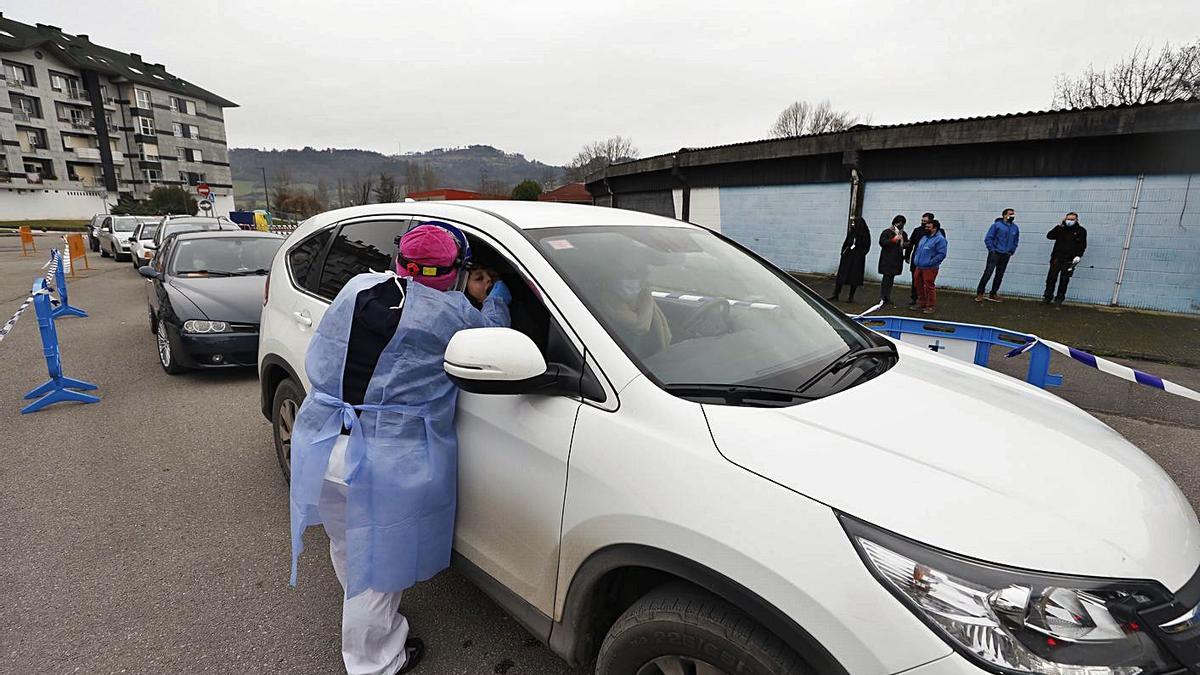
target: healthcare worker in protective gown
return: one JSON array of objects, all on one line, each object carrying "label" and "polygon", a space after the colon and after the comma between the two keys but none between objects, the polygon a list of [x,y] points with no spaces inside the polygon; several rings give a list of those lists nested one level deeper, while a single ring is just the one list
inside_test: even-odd
[{"label": "healthcare worker in protective gown", "polygon": [[291,516],[293,586],[305,527],[322,523],[328,535],[334,569],[344,589],[342,636],[343,660],[349,675],[390,675],[408,672],[420,661],[425,649],[419,638],[409,638],[408,620],[397,612],[403,590],[440,572],[449,565],[456,503],[457,445],[454,423],[457,389],[442,370],[448,340],[460,329],[509,325],[510,293],[501,280],[495,282],[480,311],[454,286],[461,285],[470,264],[470,246],[461,232],[446,223],[425,223],[409,231],[400,240],[395,273],[364,273],[353,278],[334,299],[315,332],[305,359],[311,389],[298,414],[292,442]]}]

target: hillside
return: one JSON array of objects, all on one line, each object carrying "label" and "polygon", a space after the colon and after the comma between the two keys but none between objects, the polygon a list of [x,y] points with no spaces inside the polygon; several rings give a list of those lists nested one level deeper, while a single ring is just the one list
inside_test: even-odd
[{"label": "hillside", "polygon": [[410,191],[443,187],[450,187],[506,194],[520,181],[530,179],[546,184],[562,182],[563,168],[529,160],[520,154],[508,153],[484,144],[461,148],[439,149],[401,155],[385,155],[377,152],[354,149],[313,149],[264,150],[249,148],[230,149],[230,160],[235,189],[235,198],[246,206],[262,206],[248,202],[262,200],[262,166],[266,169],[273,190],[282,179],[292,186],[313,191],[323,182],[327,191],[333,194],[340,179],[349,184],[369,177],[377,183],[380,173],[392,174],[398,184]]}]

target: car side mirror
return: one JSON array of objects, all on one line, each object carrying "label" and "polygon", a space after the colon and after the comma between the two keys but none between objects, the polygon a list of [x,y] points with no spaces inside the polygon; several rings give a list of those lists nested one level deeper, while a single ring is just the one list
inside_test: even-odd
[{"label": "car side mirror", "polygon": [[136,237],[130,236],[127,241],[131,243],[135,242]]},{"label": "car side mirror", "polygon": [[151,279],[159,278],[159,272],[155,269],[149,265],[145,265],[138,268],[138,272],[144,277]]},{"label": "car side mirror", "polygon": [[548,395],[578,391],[579,383],[578,374],[562,373],[558,366],[548,368],[543,356],[531,339],[524,334],[510,328],[495,327],[462,330],[455,334],[449,342],[444,359],[444,370],[453,382],[465,391],[482,394],[544,394]]}]

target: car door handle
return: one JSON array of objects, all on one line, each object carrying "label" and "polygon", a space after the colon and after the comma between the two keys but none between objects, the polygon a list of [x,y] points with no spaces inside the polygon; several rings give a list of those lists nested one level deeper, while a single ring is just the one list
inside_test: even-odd
[{"label": "car door handle", "polygon": [[302,311],[300,312],[294,312],[293,315],[297,323],[298,323],[306,327],[312,327],[313,322],[307,311]]}]

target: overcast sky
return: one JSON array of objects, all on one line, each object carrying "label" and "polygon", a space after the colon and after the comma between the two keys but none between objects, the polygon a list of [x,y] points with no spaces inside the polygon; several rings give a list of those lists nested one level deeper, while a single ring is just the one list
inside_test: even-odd
[{"label": "overcast sky", "polygon": [[392,153],[471,144],[488,144],[550,163],[566,163],[585,142],[618,133],[632,138],[644,157],[677,149],[763,138],[779,111],[795,99],[829,99],[839,108],[870,115],[877,124],[1043,109],[1050,105],[1055,75],[1110,63],[1140,44],[1189,41],[1200,37],[1200,0],[971,2],[674,0],[605,0],[597,2],[455,1],[269,0],[137,1],[22,0],[3,14],[26,23],[45,23],[166,65],[169,71],[240,103],[226,114],[231,147],[358,147]]}]

